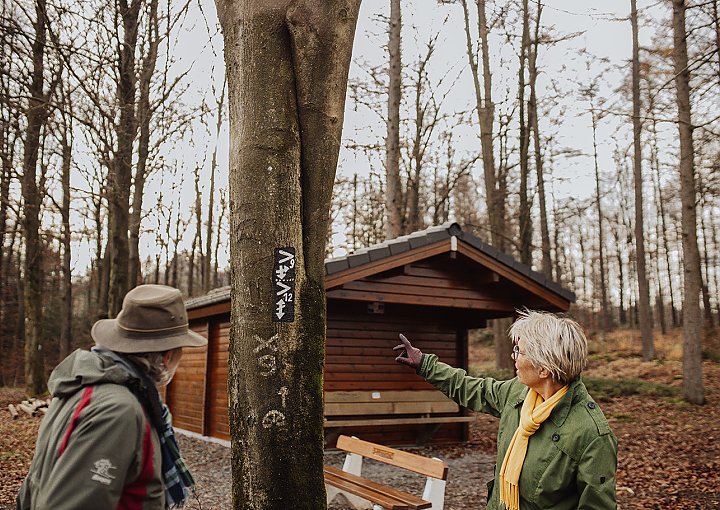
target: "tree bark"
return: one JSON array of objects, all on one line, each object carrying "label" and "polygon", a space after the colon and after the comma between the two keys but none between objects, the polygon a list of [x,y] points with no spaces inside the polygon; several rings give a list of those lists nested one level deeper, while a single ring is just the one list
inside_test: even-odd
[{"label": "tree bark", "polygon": [[519,227],[519,252],[521,262],[527,265],[532,265],[532,226],[530,216],[530,202],[528,198],[528,188],[529,166],[528,158],[529,148],[529,131],[530,123],[526,117],[526,106],[525,97],[526,79],[525,75],[529,46],[529,0],[522,0],[522,14],[523,22],[518,79],[519,133],[519,156],[520,172],[519,213],[518,217]]},{"label": "tree bark", "polygon": [[644,222],[644,209],[642,163],[640,105],[640,68],[637,9],[636,0],[631,0],[631,20],[633,45],[632,56],[632,94],[633,110],[632,121],[633,125],[634,169],[635,226],[636,258],[636,264],[638,283],[638,291],[639,323],[641,332],[643,360],[648,361],[655,358],[655,352],[652,327],[652,317],[646,264]]},{"label": "tree bark", "polygon": [[109,190],[108,199],[110,212],[109,235],[112,241],[113,250],[110,259],[110,267],[108,297],[108,317],[115,317],[122,307],[122,302],[130,286],[129,265],[129,202],[132,174],[133,146],[137,129],[136,118],[136,88],[135,59],[138,31],[138,19],[142,0],[137,0],[118,0],[119,12],[123,27],[123,40],[119,47],[117,92],[119,103],[119,122],[117,128],[117,146],[109,178]]},{"label": "tree bark", "polygon": [[155,69],[160,41],[158,22],[158,0],[150,0],[148,23],[148,49],[142,63],[142,68],[139,79],[139,93],[135,124],[139,128],[138,151],[138,156],[135,173],[132,206],[129,218],[129,245],[128,290],[134,288],[141,280],[141,266],[139,252],[139,239],[142,216],[142,208],[145,182],[147,177],[147,162],[149,154],[150,132],[150,122],[153,114],[150,102],[150,86]]},{"label": "tree bark", "polygon": [[[230,112],[230,173],[232,300],[228,383],[233,475],[233,507],[246,509],[311,509],[326,508],[323,469],[323,372],[325,335],[324,246],[342,129],[346,88],[359,0],[329,0],[242,2],[217,0],[216,5],[224,36]],[[270,278],[284,277],[294,260],[294,295],[280,306]],[[293,302],[295,318],[290,322],[273,322],[284,317]],[[294,259],[284,255],[294,250]]]},{"label": "tree bark", "polygon": [[399,134],[400,123],[401,81],[401,13],[400,0],[390,0],[391,9],[388,33],[389,37],[388,49],[389,53],[389,68],[388,111],[386,149],[386,211],[387,216],[386,231],[386,239],[394,239],[403,233],[402,190],[399,165],[400,157]]},{"label": "tree bark", "polygon": [[25,337],[24,358],[25,392],[30,396],[37,396],[45,391],[44,357],[43,346],[43,283],[42,254],[43,248],[40,236],[40,209],[42,200],[37,185],[37,164],[41,144],[40,132],[48,117],[48,98],[44,90],[44,61],[46,42],[46,29],[45,0],[36,0],[35,7],[36,15],[34,39],[32,45],[32,72],[29,90],[29,105],[26,113],[27,123],[24,145],[22,191],[24,205],[23,212],[23,228],[25,237],[24,288],[23,290],[25,318],[24,325]]},{"label": "tree bark", "polygon": [[[461,0],[464,15],[467,53],[474,83],[479,125],[487,210],[489,220],[491,244],[501,251],[505,251],[505,187],[500,183],[496,173],[493,142],[494,106],[492,99],[492,76],[490,72],[488,35],[489,31],[486,16],[486,0],[477,0],[478,22],[478,35],[480,42],[483,81],[481,86],[479,75],[479,66],[476,60],[472,40],[467,0]],[[511,358],[512,346],[502,325],[494,327],[495,338],[494,342],[496,363],[498,369],[511,369],[514,365]]]},{"label": "tree bark", "polygon": [[[221,93],[217,103],[218,110],[216,128],[216,144],[213,153],[211,164],[211,169],[207,226],[206,235],[206,247],[202,275],[203,273],[203,290],[207,293],[215,284],[214,279],[214,275],[211,275],[211,263],[213,252],[212,247],[214,223],[213,225],[214,211],[215,178],[217,166],[217,150],[219,142],[223,116],[224,100],[227,80],[224,77]],[[220,225],[218,223],[218,239]]]},{"label": "tree bark", "polygon": [[596,195],[595,199],[598,218],[598,241],[599,273],[599,282],[601,293],[601,328],[602,332],[606,332],[611,328],[611,324],[609,304],[607,294],[607,283],[606,276],[604,236],[604,220],[601,197],[600,180],[600,173],[598,160],[597,137],[597,119],[594,104],[594,96],[591,94],[591,111],[594,167],[595,175]]},{"label": "tree bark", "polygon": [[62,157],[62,195],[61,214],[63,227],[62,232],[62,245],[63,249],[62,262],[62,315],[60,335],[60,360],[70,354],[72,335],[72,317],[73,313],[72,294],[71,251],[70,204],[71,200],[70,180],[72,157],[73,131],[72,112],[72,101],[70,97],[63,97],[64,108],[69,111],[63,111],[62,139],[61,143]]},{"label": "tree bark", "polygon": [[683,389],[684,397],[689,403],[700,404],[706,403],[702,375],[701,321],[699,300],[701,287],[700,259],[697,238],[696,195],[696,184],[694,174],[693,128],[691,118],[690,93],[690,75],[688,67],[685,14],[686,8],[685,0],[673,0],[673,51],[680,146],[680,177],[682,240],[684,269],[683,336]]},{"label": "tree bark", "polygon": [[[530,93],[528,108],[529,123],[533,133],[535,160],[540,211],[541,251],[542,249],[542,273],[549,279],[553,278],[551,247],[548,222],[543,163],[539,130],[539,119],[536,88],[537,74],[537,59],[539,44],[542,8],[542,3],[538,0],[537,4],[534,36],[528,65]],[[557,277],[558,281],[560,277],[558,273]]]}]

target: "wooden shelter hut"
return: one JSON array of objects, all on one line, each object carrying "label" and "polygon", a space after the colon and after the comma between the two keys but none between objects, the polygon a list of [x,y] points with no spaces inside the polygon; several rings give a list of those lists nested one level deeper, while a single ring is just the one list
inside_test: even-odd
[{"label": "wooden shelter hut", "polygon": [[[324,388],[326,441],[331,445],[340,431],[385,444],[411,444],[419,442],[454,442],[466,440],[469,416],[413,372],[395,363],[392,349],[398,342],[398,333],[405,333],[422,351],[435,353],[444,361],[458,367],[468,368],[468,330],[485,327],[488,319],[513,316],[522,307],[559,312],[567,311],[576,296],[554,282],[485,243],[455,223],[447,223],[378,244],[343,257],[326,260],[327,332]],[[230,288],[225,287],[186,302],[191,328],[209,338],[207,349],[188,349],[167,392],[167,399],[177,428],[207,436],[229,440],[227,385],[230,318]]]}]

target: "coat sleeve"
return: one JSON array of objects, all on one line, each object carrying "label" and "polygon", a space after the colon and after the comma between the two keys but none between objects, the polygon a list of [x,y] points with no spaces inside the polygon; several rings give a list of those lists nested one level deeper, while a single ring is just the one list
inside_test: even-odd
[{"label": "coat sleeve", "polygon": [[617,442],[613,434],[609,433],[599,436],[591,442],[583,454],[578,465],[577,482],[577,488],[579,495],[578,510],[605,510],[617,508],[616,499]]},{"label": "coat sleeve", "polygon": [[456,403],[472,410],[486,413],[499,417],[515,380],[499,381],[492,378],[477,378],[468,376],[464,369],[456,368],[439,361],[435,354],[425,354],[418,373]]},{"label": "coat sleeve", "polygon": [[64,448],[62,444],[58,452],[59,456],[53,466],[49,481],[37,495],[39,501],[33,503],[35,507],[59,510],[89,510],[117,508],[126,484],[133,481],[140,469],[144,427],[144,417],[128,398],[115,394],[98,396],[98,401],[93,401],[91,394],[90,404],[78,414],[75,423],[70,424],[71,430]]}]

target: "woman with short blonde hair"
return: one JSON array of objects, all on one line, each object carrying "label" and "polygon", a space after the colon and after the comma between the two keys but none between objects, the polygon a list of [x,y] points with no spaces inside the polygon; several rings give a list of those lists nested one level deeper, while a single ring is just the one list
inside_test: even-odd
[{"label": "woman with short blonde hair", "polygon": [[468,376],[465,370],[452,367],[439,361],[436,355],[423,353],[401,334],[402,344],[394,348],[401,353],[395,361],[410,367],[459,405],[500,418],[495,479],[488,484],[488,508],[494,510],[563,509],[616,509],[615,480],[617,465],[617,441],[599,407],[589,395],[581,377],[587,361],[587,340],[581,326],[571,319],[540,311],[522,310],[509,332],[513,345],[513,356],[517,377],[506,381]]}]

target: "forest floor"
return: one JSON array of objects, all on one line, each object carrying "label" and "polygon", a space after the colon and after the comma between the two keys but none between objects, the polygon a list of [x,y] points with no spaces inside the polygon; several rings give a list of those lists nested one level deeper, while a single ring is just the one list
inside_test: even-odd
[{"label": "forest floor", "polygon": [[[705,360],[703,374],[707,403],[703,406],[689,405],[682,400],[681,334],[678,330],[669,335],[656,337],[657,361],[642,362],[639,351],[639,338],[635,333],[619,332],[609,336],[602,342],[593,339],[589,366],[583,377],[591,393],[600,404],[619,442],[619,461],[617,483],[618,507],[624,509],[720,509],[720,362]],[[486,483],[491,477],[494,462],[497,420],[486,415],[479,415],[471,427],[470,441],[459,445],[426,447],[411,450],[416,453],[443,458],[450,465],[445,509],[456,510],[484,508]],[[24,398],[21,389],[0,389],[0,442],[0,510],[14,508],[14,497],[29,467],[40,419],[24,415],[13,421],[6,409],[8,403],[15,403]],[[230,507],[230,451],[226,447],[180,436],[181,448],[197,481],[199,502],[193,501],[187,509],[220,510]],[[421,491],[422,479],[368,463],[365,475],[411,491]],[[470,350],[470,363],[474,373],[491,373],[493,355],[491,346],[473,343]],[[342,462],[341,454],[328,452],[326,462],[337,465]],[[342,498],[337,498],[331,506],[332,510],[344,509]]]}]

